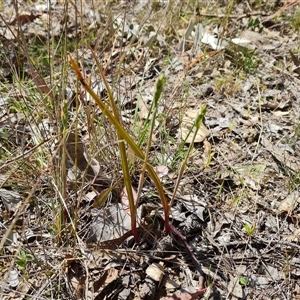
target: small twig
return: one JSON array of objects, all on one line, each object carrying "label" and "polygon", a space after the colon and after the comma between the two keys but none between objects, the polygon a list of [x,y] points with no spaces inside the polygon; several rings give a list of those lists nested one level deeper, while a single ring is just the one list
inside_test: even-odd
[{"label": "small twig", "polygon": [[300,245],[297,244],[292,242],[278,240],[274,240],[269,243],[274,244],[279,244],[291,247],[296,249],[300,251]]},{"label": "small twig", "polygon": [[[198,273],[199,277],[199,281],[205,280],[204,279],[204,273],[197,259],[191,249],[187,241],[186,237],[185,237],[176,229],[172,223],[169,223],[169,227],[170,229],[173,233],[175,235],[180,239],[192,261],[195,268]],[[161,215],[160,216],[164,222],[165,221],[164,217],[165,216]]]},{"label": "small twig", "polygon": [[99,249],[105,249],[114,250],[118,248],[126,239],[133,235],[132,230],[130,230],[118,238],[113,239],[111,240],[95,243],[90,243],[86,244],[87,248],[92,249],[98,250]]},{"label": "small twig", "polygon": [[266,13],[260,12],[248,12],[250,13],[238,14],[233,14],[229,15],[225,14],[218,14],[200,13],[197,15],[201,16],[215,18],[223,18],[225,17],[233,19],[239,19],[247,17],[256,16],[267,16],[269,17],[270,15]]},{"label": "small twig", "polygon": [[200,55],[193,60],[189,65],[188,68],[190,69],[195,66],[198,62],[207,56],[213,56],[219,52],[220,51],[211,51]]},{"label": "small twig", "polygon": [[299,3],[300,1],[300,0],[293,0],[282,7],[277,11],[273,14],[267,17],[263,20],[262,19],[262,23],[263,23],[267,21],[268,21],[276,16],[278,16],[282,12],[290,7],[292,7],[294,5]]}]

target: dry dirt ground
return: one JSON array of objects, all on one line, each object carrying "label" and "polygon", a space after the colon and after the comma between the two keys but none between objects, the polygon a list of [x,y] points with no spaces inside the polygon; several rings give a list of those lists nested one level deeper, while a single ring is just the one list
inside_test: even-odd
[{"label": "dry dirt ground", "polygon": [[[299,1],[234,1],[64,1],[19,1],[1,0],[0,5],[0,265],[0,299],[284,299],[300,299],[299,219],[300,151],[300,58],[299,50],[300,8]],[[137,215],[140,242],[136,244],[131,236],[130,213],[126,204],[126,195],[121,193],[124,186],[117,137],[114,129],[76,79],[68,58],[68,52],[77,61],[87,81],[98,95],[107,101],[107,91],[102,81],[91,48],[99,60],[120,110],[123,126],[142,150],[146,152],[153,106],[154,86],[160,75],[164,75],[164,89],[158,105],[148,160],[154,167],[163,184],[169,202],[179,177],[179,183],[170,214],[172,229],[168,235],[164,230],[162,206],[155,188],[147,176],[140,194]],[[143,165],[128,148],[133,190],[137,192]],[[199,111],[205,104],[207,112],[193,144],[191,128]],[[192,142],[191,152],[181,179],[179,169]]]}]

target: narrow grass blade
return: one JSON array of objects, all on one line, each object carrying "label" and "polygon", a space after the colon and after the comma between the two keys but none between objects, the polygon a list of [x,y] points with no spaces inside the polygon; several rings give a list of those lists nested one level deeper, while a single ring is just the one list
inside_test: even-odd
[{"label": "narrow grass blade", "polygon": [[[185,168],[189,157],[192,150],[194,146],[194,142],[197,135],[199,129],[201,125],[206,112],[206,106],[202,106],[200,111],[196,118],[194,125],[195,129],[193,136],[192,141],[189,146],[188,151],[187,151],[184,159],[181,164],[179,171],[178,177],[176,181],[175,187],[173,192],[171,200],[169,205],[169,209],[172,207],[175,197],[177,191],[179,186],[179,184],[184,173]],[[193,129],[192,127],[191,131]]]},{"label": "narrow grass blade", "polygon": [[158,78],[154,92],[153,103],[154,108],[151,120],[150,129],[149,135],[147,143],[147,147],[144,161],[143,166],[140,177],[138,190],[137,195],[138,200],[139,198],[144,180],[145,173],[147,166],[148,158],[150,150],[150,148],[152,144],[152,137],[154,129],[156,117],[158,109],[158,102],[161,96],[163,90],[163,86],[165,81],[165,77],[162,75]]}]

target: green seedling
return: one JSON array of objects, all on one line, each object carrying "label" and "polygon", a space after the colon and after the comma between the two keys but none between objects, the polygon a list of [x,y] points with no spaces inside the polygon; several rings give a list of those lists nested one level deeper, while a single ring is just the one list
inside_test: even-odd
[{"label": "green seedling", "polygon": [[248,279],[244,277],[240,277],[239,281],[240,285],[245,286],[247,286],[249,283]]},{"label": "green seedling", "polygon": [[22,271],[26,270],[26,269],[28,262],[28,261],[32,261],[33,260],[33,256],[32,255],[27,253],[22,249],[20,251],[20,257],[16,260],[16,264],[17,264],[20,271]]},{"label": "green seedling", "polygon": [[254,234],[256,230],[256,226],[253,226],[247,223],[245,223],[244,228],[247,234],[250,236]]},{"label": "green seedling", "polygon": [[254,31],[257,30],[260,34],[263,30],[263,26],[258,18],[256,18],[250,17],[249,21],[248,22],[248,28]]},{"label": "green seedling", "polygon": [[242,70],[246,73],[250,73],[250,74],[254,73],[258,66],[259,66],[260,60],[257,51],[249,49],[240,45],[230,43],[230,48],[229,46],[226,50],[228,57],[232,62],[232,64],[236,69],[237,70]]}]

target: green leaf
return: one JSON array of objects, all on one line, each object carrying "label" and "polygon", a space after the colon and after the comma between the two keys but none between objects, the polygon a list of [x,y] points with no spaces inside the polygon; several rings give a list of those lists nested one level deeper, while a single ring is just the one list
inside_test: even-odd
[{"label": "green leaf", "polygon": [[239,283],[244,286],[245,286],[249,283],[248,282],[247,278],[243,277],[242,276],[239,280]]},{"label": "green leaf", "polygon": [[248,235],[250,235],[254,234],[254,233],[256,229],[256,227],[248,224],[247,222],[244,227],[244,228]]},{"label": "green leaf", "polygon": [[20,270],[25,270],[26,268],[26,261],[27,263],[26,259],[20,259],[16,260],[16,262],[17,266],[18,265]]}]

